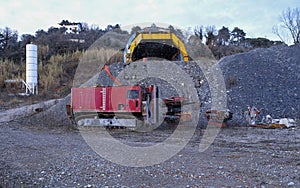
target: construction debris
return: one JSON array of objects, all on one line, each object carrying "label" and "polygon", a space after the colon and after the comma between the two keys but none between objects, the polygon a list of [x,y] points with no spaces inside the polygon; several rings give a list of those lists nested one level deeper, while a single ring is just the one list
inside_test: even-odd
[{"label": "construction debris", "polygon": [[261,122],[258,123],[258,115],[260,114],[262,110],[260,110],[254,106],[250,107],[249,105],[244,113],[247,123],[249,126],[263,128],[269,129],[280,128],[287,128],[294,127],[296,126],[296,122],[294,119],[290,118],[285,118],[273,119],[271,115],[267,115],[262,118]]},{"label": "construction debris", "polygon": [[[220,127],[224,127],[227,126],[227,121],[232,119],[232,117],[233,113],[228,109],[226,110],[210,110],[206,111],[206,114],[205,114],[208,121],[210,121],[209,123],[210,124],[216,124],[220,126]],[[209,120],[213,120],[211,121]]]},{"label": "construction debris", "polygon": [[288,128],[292,127],[296,127],[296,121],[294,119],[288,118],[282,118],[280,119],[274,119],[272,120],[272,124],[283,124]]},{"label": "construction debris", "polygon": [[244,112],[246,120],[249,126],[250,125],[255,125],[257,120],[258,114],[260,113],[260,109],[259,111],[255,106],[250,107],[249,105],[247,108],[247,111]]},{"label": "construction debris", "polygon": [[278,128],[285,128],[296,127],[296,121],[294,119],[290,118],[285,118],[273,119],[270,114],[265,117],[264,116],[262,120],[259,124],[255,124],[251,125],[251,126],[255,127],[271,129]]},{"label": "construction debris", "polygon": [[268,117],[268,122],[271,120],[271,123],[269,123],[266,124],[272,126],[276,126],[280,125],[286,127],[284,128],[296,127],[296,121],[294,119],[290,118],[285,118],[273,119],[269,114]]}]

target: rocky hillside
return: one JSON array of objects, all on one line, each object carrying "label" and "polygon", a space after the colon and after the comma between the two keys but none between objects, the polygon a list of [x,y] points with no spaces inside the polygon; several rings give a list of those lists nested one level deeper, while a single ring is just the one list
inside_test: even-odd
[{"label": "rocky hillside", "polygon": [[[300,89],[299,85],[300,75],[300,45],[286,46],[274,47],[266,49],[256,49],[249,52],[225,57],[219,62],[224,78],[226,84],[228,108],[233,112],[233,118],[229,123],[233,125],[246,125],[244,114],[248,105],[253,105],[260,109],[262,113],[260,114],[259,119],[268,114],[275,118],[286,117],[294,118],[299,120],[300,116]],[[40,113],[26,120],[30,124],[42,121],[45,127],[49,123],[53,126],[58,125],[63,126],[69,124],[66,116],[65,105],[69,103],[69,96],[46,111]],[[207,124],[205,116],[205,111],[210,109],[210,103],[211,99],[208,82],[204,81],[200,86],[196,86],[197,92],[201,101],[200,120],[199,124],[202,126]],[[199,67],[193,62],[188,63],[180,62],[174,62],[193,78],[195,83],[200,80],[206,80]],[[154,82],[162,88],[162,97],[169,97],[178,94],[162,80],[155,79]],[[96,82],[102,85],[112,85],[113,83],[104,71],[101,71],[99,75],[95,75],[93,86]],[[109,66],[112,74],[116,76],[123,70],[123,63],[114,63]],[[172,74],[170,78],[178,74]],[[145,79],[144,82],[150,82]]]}]

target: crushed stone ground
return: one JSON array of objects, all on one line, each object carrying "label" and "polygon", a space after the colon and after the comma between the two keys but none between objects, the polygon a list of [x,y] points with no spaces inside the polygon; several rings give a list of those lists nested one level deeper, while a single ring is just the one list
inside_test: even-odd
[{"label": "crushed stone ground", "polygon": [[[197,130],[193,138],[185,148],[172,158],[160,164],[148,167],[133,168],[115,164],[101,157],[90,148],[78,132],[64,128],[42,128],[22,125],[22,122],[12,122],[0,125],[0,186],[5,187],[101,187],[107,186],[126,187],[155,187],[159,186],[170,187],[256,187],[264,186],[269,187],[286,187],[291,183],[297,188],[300,184],[299,172],[300,168],[300,150],[300,129],[262,129],[247,127],[236,127],[222,129],[212,145],[205,152],[199,152],[199,144],[204,130]],[[170,134],[170,130],[158,130],[147,134],[134,132],[127,133],[117,132],[112,133],[114,137],[125,143],[152,143]]]}]

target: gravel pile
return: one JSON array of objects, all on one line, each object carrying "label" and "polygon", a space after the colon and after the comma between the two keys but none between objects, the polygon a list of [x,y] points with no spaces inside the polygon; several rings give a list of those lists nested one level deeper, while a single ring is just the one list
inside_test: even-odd
[{"label": "gravel pile", "polygon": [[264,49],[256,49],[249,52],[226,57],[220,60],[219,64],[220,64],[225,79],[228,96],[228,103],[229,109],[234,113],[233,120],[230,122],[237,124],[245,124],[245,119],[243,115],[244,111],[246,111],[248,105],[256,107],[261,110],[260,118],[268,114],[275,118],[289,117],[290,118],[300,118],[300,89],[299,85],[300,75],[300,45],[295,45],[293,46],[281,46]]},{"label": "gravel pile", "polygon": [[[219,64],[223,73],[227,91],[227,99],[228,107],[234,114],[233,119],[229,123],[236,125],[243,125],[246,123],[244,113],[248,106],[255,106],[261,110],[258,121],[268,114],[275,118],[280,118],[287,117],[297,119],[300,117],[299,111],[300,109],[300,90],[299,86],[300,74],[300,45],[290,46],[291,47],[284,46],[274,47],[267,49],[256,49],[249,52],[226,57],[220,60]],[[183,70],[192,78],[201,102],[200,125],[206,123],[204,116],[205,111],[210,108],[211,99],[209,86],[201,70],[196,63],[192,62],[187,63],[183,62],[173,62]],[[162,97],[178,96],[178,94],[173,88],[162,80],[154,79],[149,79],[143,83],[154,83],[160,87],[162,92]],[[101,72],[98,81],[103,85],[113,85],[112,81],[105,72]],[[123,69],[122,63],[117,63],[109,66],[113,75],[117,76]],[[171,74],[167,77],[173,78],[180,75],[175,74]]]},{"label": "gravel pile", "polygon": [[[134,62],[124,68],[123,63],[115,63],[108,66],[111,72],[122,84],[127,85],[133,85],[137,84],[141,85],[148,86],[152,84],[156,85],[160,90],[161,98],[169,98],[175,96],[184,96],[191,101],[199,101],[198,109],[200,105],[200,118],[199,125],[204,125],[207,121],[204,115],[206,110],[210,109],[210,100],[211,102],[209,86],[201,69],[196,62],[187,62],[189,63],[178,61],[174,62],[158,61],[148,61],[147,66],[142,62]],[[109,86],[114,85],[112,80],[105,71],[101,71],[98,78],[97,83],[100,85]],[[192,88],[195,89],[199,99],[191,99],[194,97],[191,93]],[[167,66],[162,64],[171,63]],[[172,71],[168,70],[171,66]],[[156,78],[151,76],[156,75]],[[158,64],[158,66],[152,66]],[[183,77],[182,74],[186,74]],[[177,84],[174,87],[174,83]]]}]

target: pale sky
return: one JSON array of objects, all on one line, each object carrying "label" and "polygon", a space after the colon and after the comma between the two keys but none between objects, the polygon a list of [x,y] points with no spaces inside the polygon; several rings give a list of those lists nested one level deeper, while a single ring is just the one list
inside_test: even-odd
[{"label": "pale sky", "polygon": [[26,34],[30,34],[34,35],[37,30],[42,29],[47,31],[50,26],[59,27],[58,23],[64,19],[73,22],[85,22],[90,25],[94,24],[104,29],[109,24],[114,25],[118,23],[122,28],[128,25],[147,22],[154,23],[164,23],[186,29],[193,28],[198,25],[215,25],[217,30],[224,26],[228,27],[231,31],[235,26],[243,29],[247,37],[266,37],[272,40],[280,40],[277,36],[272,33],[272,27],[279,23],[279,16],[284,9],[291,8],[300,7],[300,0],[202,0],[135,0],[40,0],[0,0],[0,28],[9,27],[14,30],[18,30],[19,35]]}]

